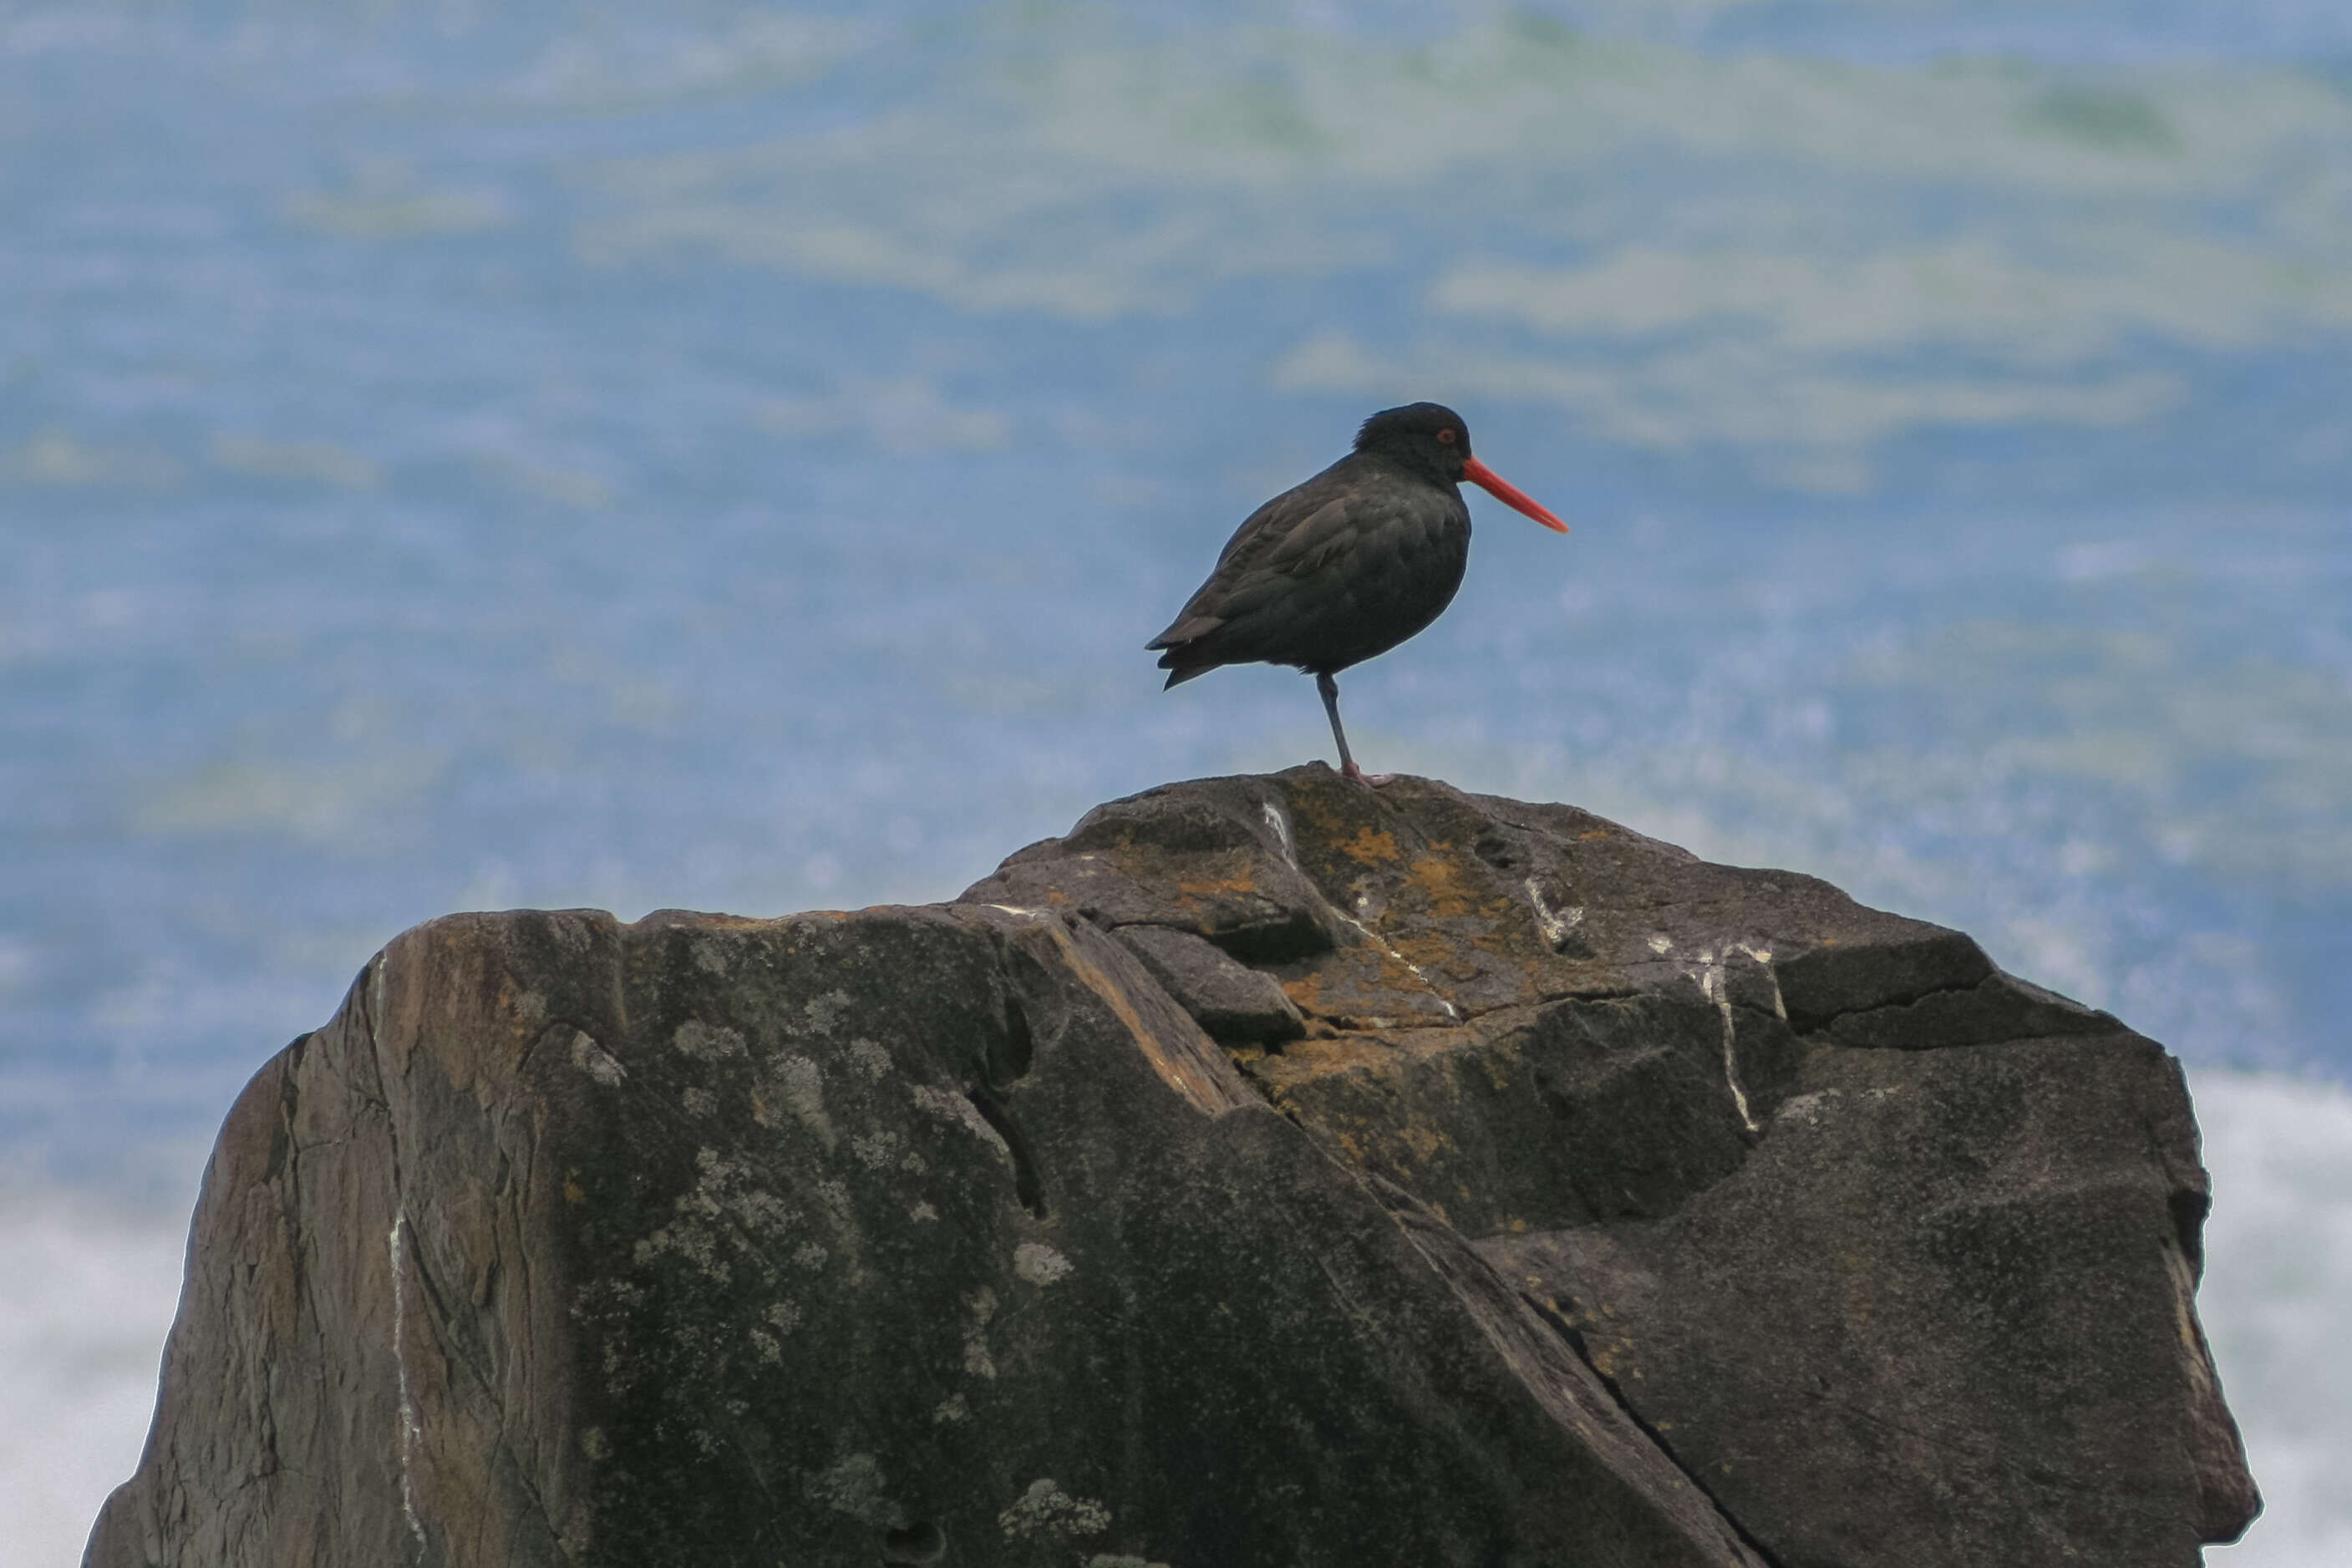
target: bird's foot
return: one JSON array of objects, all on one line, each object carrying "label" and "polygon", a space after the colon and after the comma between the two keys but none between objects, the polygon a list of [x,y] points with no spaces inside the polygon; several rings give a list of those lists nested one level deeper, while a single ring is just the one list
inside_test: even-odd
[{"label": "bird's foot", "polygon": [[1343,765],[1341,771],[1343,777],[1355,783],[1370,788],[1376,788],[1389,783],[1397,776],[1387,774],[1367,774],[1350,759]]}]

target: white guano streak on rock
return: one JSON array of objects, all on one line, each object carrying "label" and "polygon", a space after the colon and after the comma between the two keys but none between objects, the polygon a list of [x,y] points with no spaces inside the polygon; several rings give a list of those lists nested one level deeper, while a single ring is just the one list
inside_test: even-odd
[{"label": "white guano streak on rock", "polygon": [[393,1291],[393,1337],[395,1360],[399,1435],[400,1494],[403,1515],[421,1553],[426,1550],[426,1541],[415,1503],[412,1472],[413,1448],[422,1436],[411,1393],[405,1357],[405,1303],[404,1299],[405,1215],[404,1207],[397,1212],[388,1238]]},{"label": "white guano streak on rock", "polygon": [[1581,923],[1585,914],[1582,906],[1571,906],[1559,912],[1553,911],[1544,897],[1538,878],[1529,876],[1524,884],[1535,914],[1540,933],[1548,944],[1556,949],[1573,928]]},{"label": "white guano streak on rock", "polygon": [[1697,956],[1698,968],[1690,972],[1697,981],[1704,996],[1715,1005],[1721,1021],[1724,1064],[1727,1086],[1745,1127],[1751,1133],[1759,1130],[1737,1072],[1735,1019],[1726,986],[1726,972],[1730,948],[1727,947],[1724,958],[1717,958],[1712,948],[1701,949]]},{"label": "white guano streak on rock", "polygon": [[[1459,1020],[1461,1013],[1419,967],[1404,956],[1363,922],[1333,905],[1333,912],[1411,972],[1439,1002],[1448,1018]],[[1285,814],[1273,801],[1262,802],[1264,819],[1276,835],[1286,861],[1295,869],[1299,869],[1289,825]]]},{"label": "white guano streak on rock", "polygon": [[1448,1018],[1459,1021],[1461,1013],[1420,967],[1406,957],[1366,924],[1335,908],[1334,912],[1410,972],[1438,1001]]},{"label": "white guano streak on rock", "polygon": [[1738,949],[1762,967],[1771,986],[1774,1011],[1777,1018],[1785,1022],[1789,1019],[1772,960],[1770,949],[1741,945]]},{"label": "white guano streak on rock", "polygon": [[1276,835],[1285,860],[1296,869],[1297,861],[1288,822],[1281,810],[1272,800],[1262,803],[1264,819]]}]

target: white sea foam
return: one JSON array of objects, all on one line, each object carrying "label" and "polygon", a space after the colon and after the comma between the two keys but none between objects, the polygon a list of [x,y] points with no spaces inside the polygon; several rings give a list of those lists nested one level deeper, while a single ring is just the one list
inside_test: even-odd
[{"label": "white sea foam", "polygon": [[161,1350],[176,1302],[185,1235],[185,1217],[111,1207],[69,1193],[17,1194],[0,1208],[0,1568],[63,1568],[77,1562],[101,1501],[137,1465],[153,1406]]},{"label": "white sea foam", "polygon": [[2345,1483],[2345,1458],[2352,1450],[2352,1092],[2335,1085],[2209,1070],[2190,1075],[2215,1190],[2200,1312],[2267,1507],[2242,1543],[2209,1553],[2215,1568],[2337,1568],[2352,1561],[2352,1490]]},{"label": "white sea foam", "polygon": [[[2219,1070],[2191,1075],[2216,1190],[2201,1312],[2268,1508],[2241,1545],[2214,1551],[2210,1561],[2232,1568],[2335,1568],[2352,1560],[2352,1497],[2342,1485],[2341,1456],[2352,1452],[2352,1093],[2335,1086]],[[184,1243],[183,1223],[55,1192],[0,1206],[0,1568],[61,1568],[75,1562],[105,1494],[135,1468],[152,1410],[159,1354],[175,1301]]]}]

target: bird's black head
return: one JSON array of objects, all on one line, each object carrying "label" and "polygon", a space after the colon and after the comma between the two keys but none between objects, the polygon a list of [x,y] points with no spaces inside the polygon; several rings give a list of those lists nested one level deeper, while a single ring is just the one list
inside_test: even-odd
[{"label": "bird's black head", "polygon": [[1458,484],[1464,476],[1464,465],[1473,451],[1463,418],[1450,409],[1435,402],[1421,402],[1382,411],[1365,420],[1354,441],[1357,452],[1374,454],[1446,484]]}]

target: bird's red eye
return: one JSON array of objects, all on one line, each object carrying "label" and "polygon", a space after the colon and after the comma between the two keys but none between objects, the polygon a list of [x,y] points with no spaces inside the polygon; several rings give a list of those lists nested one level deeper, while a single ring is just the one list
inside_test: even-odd
[{"label": "bird's red eye", "polygon": [[1455,432],[1450,428],[1441,429],[1437,434],[1436,439],[1443,444],[1454,444],[1457,438]]}]

